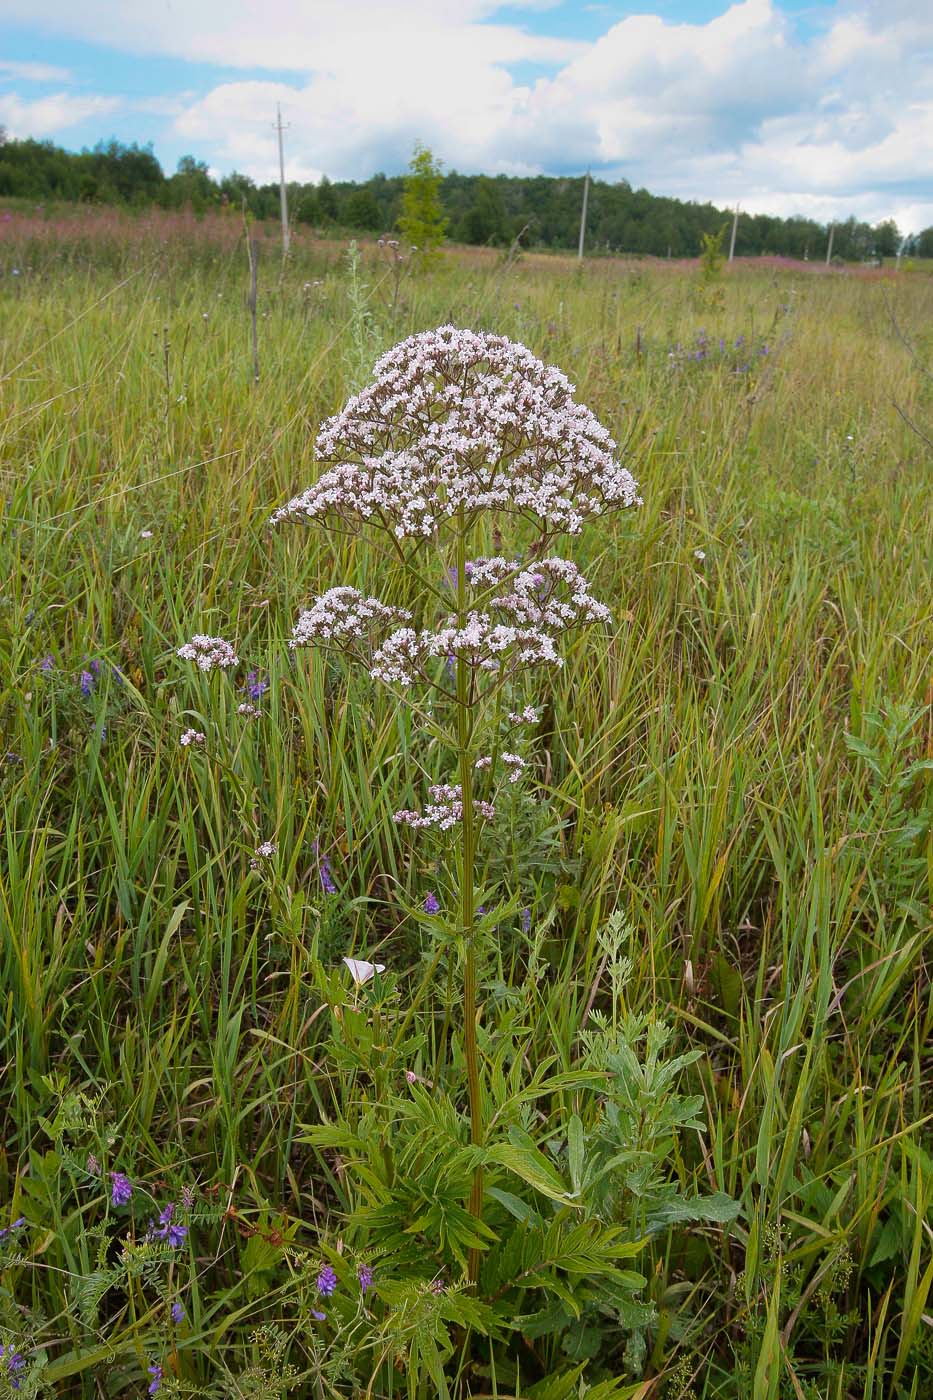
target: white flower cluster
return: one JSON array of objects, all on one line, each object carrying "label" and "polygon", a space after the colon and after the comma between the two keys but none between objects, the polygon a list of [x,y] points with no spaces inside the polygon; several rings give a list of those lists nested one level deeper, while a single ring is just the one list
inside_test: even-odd
[{"label": "white flower cluster", "polygon": [[250,702],[243,702],[237,707],[237,714],[247,719],[256,719],[261,717],[262,712],[259,707]]},{"label": "white flower cluster", "polygon": [[508,717],[509,723],[516,726],[523,725],[533,725],[539,723],[539,713],[533,706],[527,706],[520,712],[509,712]]},{"label": "white flower cluster", "polygon": [[[434,658],[467,658],[474,668],[492,673],[538,665],[563,665],[555,643],[558,634],[574,625],[610,620],[610,611],[589,594],[587,581],[571,561],[551,557],[522,570],[521,566],[499,558],[475,561],[470,576],[471,587],[488,590],[510,579],[510,591],[486,599],[487,610],[470,610],[462,628],[452,621],[434,632],[403,627],[390,634],[374,652],[370,674],[375,679],[407,687],[423,672],[424,663]],[[350,594],[355,590],[331,590]]]},{"label": "white flower cluster", "polygon": [[[409,825],[417,830],[435,826],[443,832],[462,822],[464,809],[461,786],[457,784],[434,784],[429,789],[430,802],[421,813],[410,810],[396,811],[393,818],[396,823]],[[473,804],[474,814],[490,821],[495,815],[495,807],[490,802],[475,800]]]},{"label": "white flower cluster", "polygon": [[469,612],[464,627],[448,625],[435,632],[423,631],[419,634],[410,628],[401,629],[390,635],[374,654],[370,676],[389,684],[411,685],[425,661],[438,657],[447,658],[466,657],[474,668],[490,672],[499,672],[506,661],[510,667],[548,664],[560,666],[563,662],[555,647],[553,638],[536,628],[522,628],[495,622],[488,613]]},{"label": "white flower cluster", "polygon": [[364,597],[356,588],[341,586],[330,589],[316,599],[311,608],[302,611],[294,628],[290,643],[291,647],[321,643],[343,646],[358,640],[368,641],[376,627],[390,625],[402,620],[410,620],[411,614],[402,609],[386,606],[374,597]]},{"label": "white flower cluster", "polygon": [[384,355],[375,366],[374,381],[322,427],[315,445],[319,458],[330,465],[316,483],[273,514],[272,523],[317,518],[333,513],[393,530],[397,538],[430,537],[444,521],[460,512],[501,511],[536,517],[550,530],[578,533],[587,517],[640,503],[635,480],[614,456],[616,444],[591,412],[573,399],[574,388],[558,369],[546,366],[525,347],[498,336],[446,326],[411,337]]},{"label": "white flower cluster", "polygon": [[239,665],[239,659],[230,643],[219,637],[212,637],[201,634],[194,636],[191,641],[178,648],[177,657],[194,662],[202,671],[209,672],[215,668],[226,669]]},{"label": "white flower cluster", "polygon": [[502,762],[506,765],[509,770],[509,782],[516,783],[519,779],[526,765],[524,759],[519,755],[507,752],[503,752],[501,755]]},{"label": "white flower cluster", "polygon": [[[503,751],[500,756],[501,760],[509,770],[508,778],[511,783],[517,782],[526,766],[525,760],[519,755]],[[491,769],[493,762],[493,755],[485,755],[478,758],[473,765],[476,770],[484,770]]]},{"label": "white flower cluster", "polygon": [[561,631],[581,623],[604,622],[611,620],[610,610],[590,595],[588,582],[572,561],[552,556],[516,572],[502,559],[476,561],[470,576],[471,587],[478,587],[485,578],[491,583],[504,582],[508,575],[507,570],[513,573],[510,592],[493,599],[490,606],[520,624],[556,631]]},{"label": "white flower cluster", "polygon": [[206,735],[202,732],[197,731],[193,728],[189,728],[182,733],[179,740],[179,744],[183,747],[196,746],[203,746],[206,741]]},{"label": "white flower cluster", "polygon": [[261,869],[264,863],[272,859],[276,854],[278,850],[277,842],[271,840],[266,840],[258,845],[255,849],[254,855],[250,860],[250,869],[257,870]]}]

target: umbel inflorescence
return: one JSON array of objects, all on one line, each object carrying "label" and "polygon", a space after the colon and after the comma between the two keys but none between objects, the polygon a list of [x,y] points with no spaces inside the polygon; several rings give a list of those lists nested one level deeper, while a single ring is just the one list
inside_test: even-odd
[{"label": "umbel inflorescence", "polygon": [[[444,590],[429,584],[424,596],[439,603],[433,617],[421,619],[347,586],[332,587],[299,614],[290,645],[336,648],[365,666],[373,679],[406,690],[418,683],[473,711],[505,684],[535,667],[561,667],[560,639],[569,628],[610,620],[609,609],[591,595],[588,582],[572,561],[543,553],[556,534],[578,534],[587,518],[640,503],[635,480],[617,458],[616,444],[590,411],[575,401],[573,387],[558,369],[545,366],[529,350],[502,337],[446,326],[410,338],[378,360],[373,382],[322,427],[315,446],[325,469],[317,482],[273,514],[272,523],[338,518],[343,528],[371,527],[392,537],[394,551],[409,569],[420,546],[434,540],[441,553],[440,573],[452,587],[455,606],[443,611]],[[466,557],[469,539],[482,521],[502,514],[520,517],[533,527],[533,547],[527,558]],[[490,819],[495,809],[453,784],[433,787],[424,813],[398,813],[400,823],[448,829],[462,821],[465,805],[476,817]],[[516,763],[505,765],[513,783],[520,772]]]},{"label": "umbel inflorescence", "polygon": [[502,337],[447,326],[409,338],[383,356],[375,366],[373,383],[351,399],[341,413],[324,423],[316,441],[317,458],[328,466],[317,482],[274,513],[273,523],[338,515],[349,522],[368,521],[392,532],[398,540],[429,537],[459,513],[506,512],[533,519],[549,533],[578,533],[589,516],[638,503],[637,484],[615,456],[616,444],[589,410],[574,400],[574,388],[558,369],[546,366],[525,347]]}]

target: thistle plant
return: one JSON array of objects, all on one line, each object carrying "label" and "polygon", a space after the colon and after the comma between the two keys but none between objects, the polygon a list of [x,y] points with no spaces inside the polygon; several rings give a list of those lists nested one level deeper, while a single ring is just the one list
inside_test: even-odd
[{"label": "thistle plant", "polygon": [[[505,713],[518,725],[537,718],[525,689],[528,676],[564,665],[560,642],[571,628],[609,622],[609,609],[591,595],[587,580],[572,561],[548,551],[558,535],[578,535],[598,515],[639,505],[636,481],[618,459],[616,444],[588,409],[575,401],[573,387],[562,373],[503,337],[446,327],[411,337],[378,360],[373,381],[320,429],[315,448],[324,469],[317,482],[274,513],[271,523],[327,522],[331,528],[370,534],[407,578],[414,609],[400,608],[346,586],[332,587],[300,613],[290,644],[334,649],[365,669],[373,680],[394,688],[451,760],[449,772],[437,775],[420,810],[399,809],[394,821],[417,832],[431,828],[451,841],[457,900],[448,928],[463,957],[463,1038],[472,1143],[479,1150],[484,1144],[483,1098],[477,1038],[477,876],[481,838],[495,825],[498,792],[521,778],[525,760],[499,745]],[[475,1167],[468,1206],[473,1217],[482,1219],[483,1173]],[[502,553],[505,524],[515,535],[513,554]],[[475,1281],[478,1256],[472,1252],[468,1274]]]}]

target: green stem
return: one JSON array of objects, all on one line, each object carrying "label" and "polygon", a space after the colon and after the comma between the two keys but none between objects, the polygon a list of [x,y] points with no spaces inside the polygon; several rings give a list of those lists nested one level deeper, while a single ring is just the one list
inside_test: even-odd
[{"label": "green stem", "polygon": [[[484,1140],[481,1093],[478,1064],[476,963],[474,941],[474,890],[476,842],[473,802],[473,769],[471,707],[471,668],[466,657],[460,654],[457,659],[457,743],[463,816],[461,830],[460,871],[460,924],[464,947],[464,1049],[467,1073],[472,1145],[481,1147]],[[457,552],[457,611],[459,628],[465,626],[467,609],[466,594],[466,533],[464,513],[461,507],[458,517]],[[481,1221],[483,1201],[483,1171],[480,1165],[474,1171],[468,1206],[471,1215]],[[475,1285],[479,1266],[479,1250],[472,1248],[468,1260],[468,1280]]]}]

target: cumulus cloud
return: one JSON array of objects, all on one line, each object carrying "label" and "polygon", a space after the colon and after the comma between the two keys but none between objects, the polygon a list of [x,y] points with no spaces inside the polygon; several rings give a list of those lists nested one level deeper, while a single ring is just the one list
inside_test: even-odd
[{"label": "cumulus cloud", "polygon": [[0,94],[0,124],[12,139],[32,138],[42,139],[58,135],[90,118],[106,116],[120,106],[119,99],[97,96],[81,96],[62,91],[32,100],[23,100],[16,93]]},{"label": "cumulus cloud", "polygon": [[853,212],[873,220],[892,214],[907,228],[933,224],[933,198],[916,173],[932,168],[933,116],[928,84],[933,18],[912,0],[843,0],[821,12],[824,27],[803,37],[775,0],[740,0],[706,23],[673,23],[654,14],[633,14],[612,25],[593,43],[547,37],[546,0],[527,0],[525,16],[511,3],[504,23],[497,0],[270,0],[191,0],[184,5],[116,0],[3,0],[12,17],[87,38],[107,34],[109,45],[249,70],[192,98],[165,99],[175,141],[222,169],[236,167],[263,181],[277,175],[272,119],[278,102],[290,124],[285,145],[293,178],[360,178],[404,168],[415,140],[427,142],[449,168],[496,173],[577,173],[587,166],[604,179],[624,178],[653,191],[784,214],[800,211],[825,219]]}]

